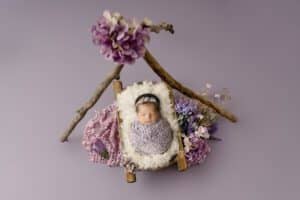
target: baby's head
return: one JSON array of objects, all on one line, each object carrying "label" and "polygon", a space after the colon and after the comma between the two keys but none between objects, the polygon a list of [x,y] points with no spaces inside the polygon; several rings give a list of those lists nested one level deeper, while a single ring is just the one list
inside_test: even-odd
[{"label": "baby's head", "polygon": [[150,124],[155,123],[159,118],[160,120],[160,101],[158,97],[150,93],[146,93],[141,95],[136,98],[135,103],[138,121],[143,124]]}]

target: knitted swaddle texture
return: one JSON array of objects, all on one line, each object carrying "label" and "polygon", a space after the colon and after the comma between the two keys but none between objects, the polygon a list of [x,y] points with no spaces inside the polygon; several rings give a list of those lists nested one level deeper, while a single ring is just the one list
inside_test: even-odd
[{"label": "knitted swaddle texture", "polygon": [[135,151],[141,154],[147,155],[156,154],[161,154],[168,150],[172,141],[173,137],[173,135],[171,127],[169,123],[165,118],[161,117],[158,121],[152,124],[142,124],[137,120],[133,121],[131,124],[131,130],[132,130],[129,137],[132,145],[135,149]]}]

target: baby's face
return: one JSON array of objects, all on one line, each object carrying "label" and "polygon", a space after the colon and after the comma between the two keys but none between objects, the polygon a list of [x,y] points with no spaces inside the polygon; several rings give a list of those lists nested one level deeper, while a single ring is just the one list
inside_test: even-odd
[{"label": "baby's face", "polygon": [[155,122],[160,118],[160,114],[157,110],[155,105],[152,103],[145,103],[147,104],[142,104],[138,105],[137,112],[137,116],[140,123],[145,124],[151,124]]}]

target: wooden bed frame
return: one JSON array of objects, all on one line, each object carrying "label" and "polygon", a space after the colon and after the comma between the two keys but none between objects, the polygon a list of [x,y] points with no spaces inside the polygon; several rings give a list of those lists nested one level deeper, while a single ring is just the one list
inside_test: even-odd
[{"label": "wooden bed frame", "polygon": [[[187,168],[187,164],[186,162],[184,149],[181,136],[181,132],[177,132],[176,138],[177,138],[179,146],[179,150],[175,159],[171,159],[169,165],[169,166],[175,163],[177,163],[178,172],[179,171],[185,171]],[[117,95],[123,91],[122,81],[118,79],[114,79],[116,80],[113,80],[113,89],[115,96],[116,100],[117,99]],[[128,170],[125,166],[125,177],[128,183],[131,183],[136,182],[136,175],[134,171],[130,170]],[[175,110],[175,104],[173,92],[171,87],[167,84],[166,84],[169,91],[169,96],[172,104],[173,114],[176,119],[177,117]],[[118,110],[117,114],[118,122],[118,129],[120,135],[121,133],[121,126],[122,120]],[[159,170],[166,167],[153,169],[151,170]]]}]

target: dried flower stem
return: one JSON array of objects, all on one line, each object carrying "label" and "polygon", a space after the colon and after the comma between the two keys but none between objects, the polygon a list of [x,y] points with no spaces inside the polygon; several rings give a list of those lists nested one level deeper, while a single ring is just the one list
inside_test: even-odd
[{"label": "dried flower stem", "polygon": [[103,82],[100,83],[96,89],[96,90],[93,95],[81,108],[76,111],[78,113],[77,114],[72,120],[69,126],[65,131],[62,136],[60,140],[61,142],[65,142],[68,141],[68,138],[71,133],[76,126],[81,120],[85,115],[90,108],[96,103],[101,96],[102,94],[112,81],[114,79],[118,78],[120,73],[123,68],[124,65],[122,64],[118,64],[113,70],[106,78]]},{"label": "dried flower stem", "polygon": [[195,99],[206,105],[216,111],[217,113],[226,118],[232,122],[237,122],[237,118],[232,114],[224,109],[218,105],[210,101],[206,98],[198,94],[192,90],[186,87],[176,80],[165,70],[164,69],[147,49],[146,48],[146,52],[144,56],[144,59],[155,73],[164,81],[168,83],[171,87],[177,90],[191,98]]}]

